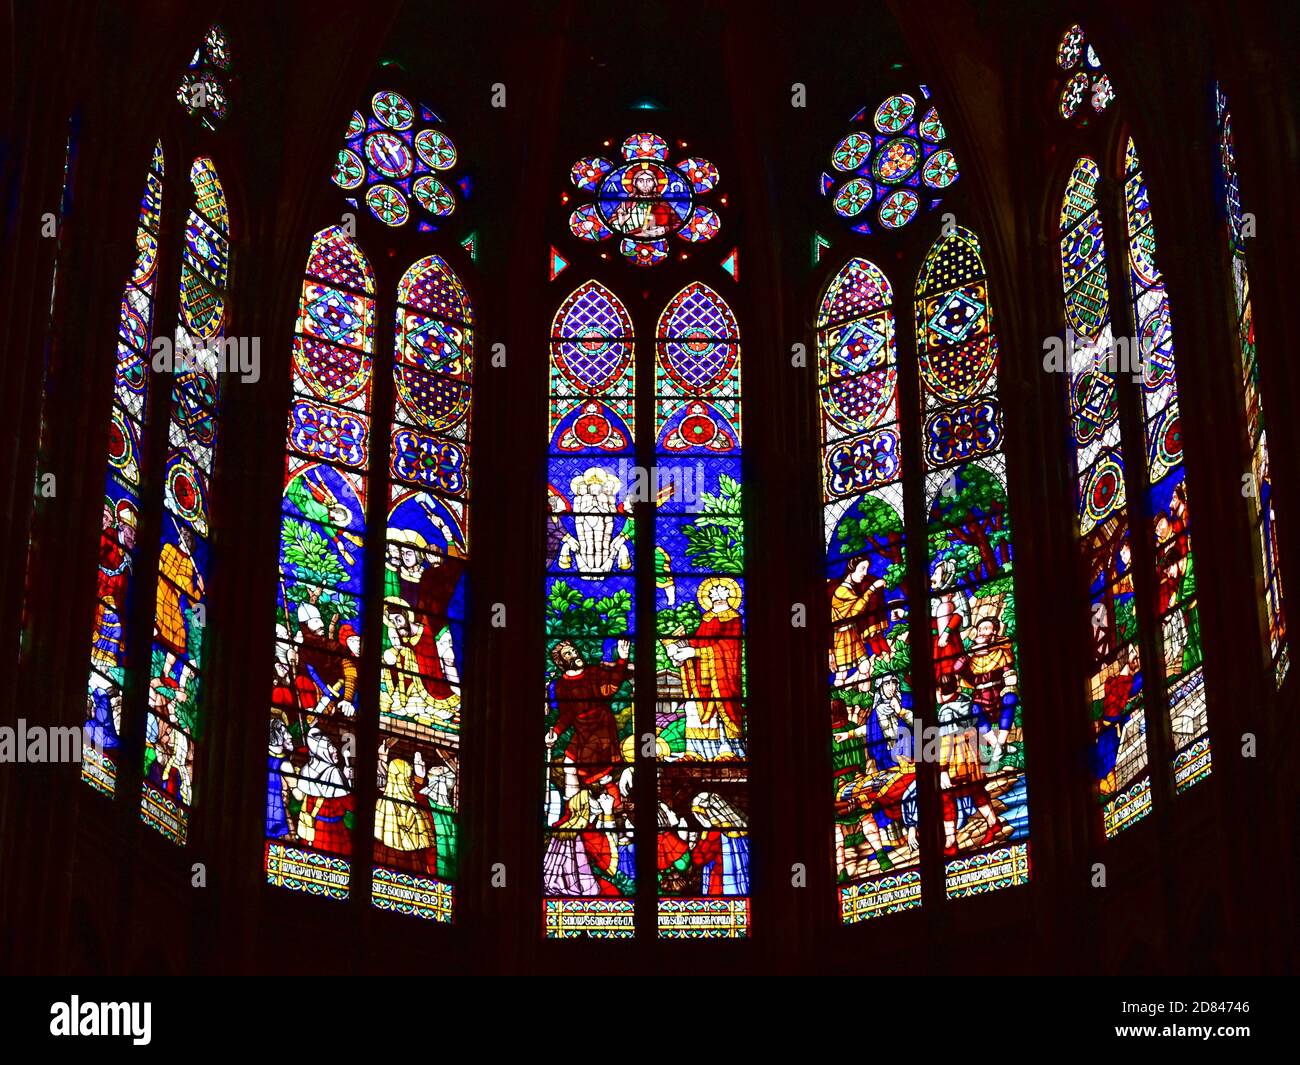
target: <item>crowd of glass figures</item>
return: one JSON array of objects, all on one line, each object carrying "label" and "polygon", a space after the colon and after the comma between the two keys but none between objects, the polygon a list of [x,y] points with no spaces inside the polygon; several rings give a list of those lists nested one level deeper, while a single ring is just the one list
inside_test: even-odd
[{"label": "crowd of glass figures", "polygon": [[[556,295],[549,347],[542,796],[541,924],[549,937],[630,937],[637,931],[637,893],[654,892],[656,933],[665,937],[742,937],[751,930],[740,326],[724,292],[739,287],[739,252],[708,260],[669,248],[698,248],[723,230],[719,167],[652,131],[572,164],[574,250],[550,249],[551,283],[607,240],[622,256],[592,255],[592,277]],[[952,899],[1028,882],[1032,869],[1005,436],[1017,430],[999,395],[1000,347],[981,241],[970,227],[944,226],[907,278],[863,257],[939,204],[961,175],[936,106],[923,86],[860,111],[833,150],[820,184],[847,236],[816,312],[835,865],[840,918],[847,923],[922,905],[917,723],[936,722],[944,895]],[[264,867],[268,883],[335,899],[350,896],[358,857],[375,907],[447,922],[454,917],[468,535],[474,310],[447,254],[426,253],[385,293],[354,231],[329,225],[310,240],[292,344],[268,733]],[[1116,105],[1117,89],[1082,28],[1067,29],[1056,50],[1058,114],[1098,143],[1075,162],[1060,203],[1059,240],[1063,322],[1072,339],[1065,378],[1081,573],[1091,613],[1068,631],[1091,632],[1086,692],[1100,828],[1112,837],[1152,810],[1149,710],[1166,715],[1174,789],[1183,792],[1211,774],[1190,498],[1183,464],[1174,332],[1146,181],[1133,139],[1113,166],[1103,152],[1101,117]],[[213,158],[199,151],[188,162],[183,233],[175,248],[163,246],[164,141],[149,162],[119,322],[86,709],[82,779],[113,796],[126,736],[143,727],[141,819],[172,841],[186,843],[205,711],[204,657],[221,375],[218,355],[229,317],[231,217]],[[431,109],[385,88],[349,119],[331,180],[384,226],[433,233],[470,193],[453,141]],[[1241,456],[1275,683],[1290,664],[1275,513],[1246,263],[1246,226],[1227,96],[1215,87],[1222,217],[1232,268],[1245,427]],[[177,100],[210,136],[230,109],[231,47],[214,25],[181,78]],[[654,338],[638,345],[622,261],[642,269],[669,262],[684,284],[654,315]],[[158,323],[160,263],[179,257],[173,383],[160,393],[148,359]],[[134,647],[129,619],[146,558],[157,565],[152,643]],[[1138,340],[1142,375],[1130,388],[1104,355],[1126,331]],[[363,722],[377,722],[376,782],[354,780],[357,735]],[[1123,185],[1123,225],[1112,225],[1097,200],[1103,179]],[[1133,575],[1145,556],[1157,575],[1154,601],[1144,601]],[[372,408],[375,372],[392,373],[392,409]],[[378,688],[361,685],[363,648],[378,644]],[[393,351],[376,352],[376,315],[393,316]],[[642,750],[637,705],[653,707],[653,750]],[[367,586],[367,552],[383,552],[382,587]],[[143,686],[146,708],[138,724],[123,704]],[[908,580],[913,550],[921,551],[927,587]],[[816,236],[814,259],[825,259],[833,241]],[[901,410],[899,394],[919,396],[919,411]],[[909,519],[910,484],[925,510]],[[374,838],[355,838],[362,811]]]}]

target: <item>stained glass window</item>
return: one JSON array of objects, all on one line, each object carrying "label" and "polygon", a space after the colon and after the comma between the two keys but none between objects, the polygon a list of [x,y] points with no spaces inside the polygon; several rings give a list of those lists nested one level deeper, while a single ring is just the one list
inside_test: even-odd
[{"label": "stained glass window", "polygon": [[[653,359],[637,367],[632,313],[611,287],[593,277],[560,302],[551,327],[548,480],[543,920],[547,937],[630,937],[635,933],[637,898],[663,938],[744,937],[749,931],[749,810],[744,646],[745,582],[741,483],[740,340],[737,320],[724,295],[700,280],[690,281],[656,310]],[[668,262],[670,237],[684,242],[671,256],[678,270],[723,224],[715,209],[703,202],[721,181],[717,166],[652,132],[625,137],[619,159],[581,158],[569,170],[572,186],[593,196],[566,219],[578,253],[606,262],[613,271]],[[638,883],[636,844],[653,849],[656,884]],[[717,260],[720,283],[739,277],[736,249]],[[573,261],[552,246],[549,273],[554,281]],[[622,261],[595,248],[618,236]],[[654,691],[636,687],[634,677],[653,669]],[[637,646],[654,661],[635,663]],[[654,433],[635,435],[638,421]],[[644,790],[632,793],[636,774]]]},{"label": "stained glass window", "polygon": [[1079,25],[1075,24],[1065,31],[1057,47],[1056,64],[1062,78],[1057,99],[1057,111],[1063,119],[1072,120],[1081,125],[1086,123],[1089,117],[1102,114],[1116,97],[1115,89],[1097,51]]},{"label": "stained glass window", "polygon": [[675,236],[688,244],[710,241],[719,233],[721,222],[718,213],[705,202],[719,179],[718,169],[707,159],[692,157],[670,162],[670,145],[656,133],[636,133],[623,140],[619,160],[596,156],[580,159],[570,169],[571,182],[580,192],[592,194],[592,202],[577,207],[569,217],[569,230],[578,238],[597,242],[619,237],[619,251],[628,261],[641,266],[652,266],[669,258],[669,238]]},{"label": "stained glass window", "polygon": [[865,107],[852,118],[853,129],[837,142],[831,156],[831,168],[821,174],[821,193],[829,199],[835,212],[857,233],[899,229],[923,212],[935,209],[960,176],[955,154],[947,142],[947,132],[926,86],[920,86],[915,95],[902,92],[889,95],[873,110]]},{"label": "stained glass window", "polygon": [[[331,181],[346,193],[347,203],[357,208],[362,201],[371,215],[388,227],[403,227],[415,214],[417,231],[432,232],[455,210],[457,199],[445,173],[457,164],[458,150],[449,135],[439,127],[442,119],[423,104],[414,104],[401,94],[387,89],[374,93],[364,113],[354,112],[345,130],[343,147],[338,150]],[[458,183],[462,196],[468,187],[463,177]]]},{"label": "stained glass window", "polygon": [[[265,869],[270,884],[343,899],[354,890],[353,857],[368,865],[370,903],[381,910],[448,923],[455,913],[466,592],[469,561],[470,455],[474,314],[468,292],[446,255],[426,254],[409,264],[391,296],[376,293],[373,273],[349,225],[322,230],[315,237],[302,293],[294,351],[294,398],[289,421],[277,625],[276,678],[270,724]],[[458,164],[457,149],[433,112],[392,89],[373,92],[365,115],[355,112],[333,173],[334,184],[365,199],[375,222],[384,227],[402,227],[418,205],[428,216],[405,232],[426,234],[451,213],[456,200],[439,178]],[[392,408],[374,411],[371,402],[376,317],[392,312]],[[357,734],[377,722],[376,779],[357,788],[352,767],[370,762],[355,751]],[[365,587],[367,545],[383,545],[382,586]],[[355,839],[356,814],[373,810],[372,840]],[[375,690],[365,690],[366,663],[378,668]],[[383,186],[391,211],[368,195]],[[383,518],[366,527],[378,500]],[[367,603],[378,625],[367,628]],[[460,245],[472,252],[472,233]]]},{"label": "stained glass window", "polygon": [[543,895],[545,932],[549,937],[625,937],[633,935],[636,880],[633,769],[635,759],[633,658],[636,612],[633,515],[625,492],[636,460],[634,331],[627,308],[607,287],[590,280],[574,290],[556,311],[550,342],[548,509],[546,533],[546,665]]},{"label": "stained glass window", "polygon": [[224,30],[214,23],[207,31],[202,42],[196,50],[177,87],[176,98],[183,108],[209,130],[215,130],[226,117],[229,110],[229,84],[233,64],[230,46]]},{"label": "stained glass window", "polygon": [[[1196,573],[1184,463],[1174,333],[1146,179],[1132,138],[1123,134],[1123,167],[1110,171],[1088,154],[1078,159],[1065,191],[1059,221],[1071,424],[1080,535],[1090,600],[1092,638],[1089,698],[1093,732],[1093,767],[1105,835],[1113,836],[1150,813],[1154,792],[1147,741],[1154,738],[1160,751],[1168,741],[1174,790],[1179,794],[1210,775],[1211,764]],[[1114,89],[1084,31],[1077,24],[1066,32],[1057,49],[1057,68],[1071,75],[1061,95],[1061,114],[1086,127],[1088,116],[1114,118]],[[1122,190],[1123,219],[1106,220],[1098,187],[1109,181]],[[1112,121],[1090,136],[1100,144],[1111,144]],[[1154,708],[1161,728],[1149,736],[1147,709]],[[1113,291],[1126,294],[1118,307],[1110,305]],[[1121,428],[1130,416],[1140,431]],[[1087,85],[1072,97],[1070,85]],[[1081,105],[1091,92],[1091,112]]]},{"label": "stained glass window", "polygon": [[1141,388],[1147,482],[1156,556],[1158,634],[1171,735],[1175,789],[1180,792],[1210,775],[1211,763],[1195,568],[1184,465],[1174,341],[1167,291],[1157,262],[1158,249],[1146,182],[1132,138],[1126,142],[1124,186],[1128,244],[1128,271],[1133,320],[1142,361]]},{"label": "stained glass window", "polygon": [[898,738],[912,727],[913,711],[902,448],[899,426],[897,337],[892,286],[882,271],[865,258],[852,258],[837,272],[826,291],[816,318],[822,449],[822,485],[828,602],[831,622],[830,670],[836,871],[841,918],[848,923],[921,905],[919,817],[914,750]]},{"label": "stained glass window", "polygon": [[1066,323],[1071,331],[1067,371],[1080,546],[1087,579],[1092,633],[1088,693],[1093,732],[1092,762],[1106,835],[1114,835],[1150,813],[1151,797],[1146,736],[1145,700],[1133,566],[1133,547],[1125,475],[1125,449],[1120,432],[1116,367],[1106,359],[1114,347],[1106,243],[1096,190],[1102,173],[1092,157],[1078,159],[1065,192],[1060,217],[1060,249]]},{"label": "stained glass window", "polygon": [[456,828],[464,616],[464,575],[468,562],[469,452],[474,317],[467,294],[452,268],[440,257],[432,254],[411,265],[398,286],[393,374],[395,393],[389,462],[390,476],[381,634],[379,788],[376,813],[372,898],[376,907],[450,921],[457,862]]},{"label": "stained glass window", "polygon": [[371,266],[353,239],[339,226],[315,234],[302,285],[293,346],[293,396],[289,416],[284,476],[276,624],[275,675],[269,719],[265,871],[270,883],[330,898],[348,897],[353,846],[355,738],[364,587],[365,525],[368,494],[372,374],[375,325],[374,281]]},{"label": "stained glass window", "polygon": [[656,594],[656,662],[658,931],[665,937],[744,936],[749,928],[749,803],[745,701],[744,619],[745,615],[744,524],[742,509],[740,340],[738,324],[727,302],[709,286],[693,281],[674,296],[662,312],[656,329],[654,570]]},{"label": "stained glass window", "polygon": [[218,416],[220,371],[225,360],[224,332],[229,254],[228,212],[223,188],[211,159],[200,156],[189,170],[192,193],[181,256],[178,326],[176,330],[167,456],[164,477],[164,513],[160,547],[146,727],[141,814],[145,822],[176,843],[185,843],[193,797],[196,745],[201,733],[203,646],[206,621],[206,583],[210,578],[210,493]]},{"label": "stained glass window", "polygon": [[918,276],[914,307],[922,398],[932,652],[937,721],[940,733],[940,780],[947,896],[962,897],[1029,880],[1028,818],[1022,715],[1017,666],[1017,617],[1004,445],[1005,416],[998,392],[998,340],[979,239],[970,230],[959,227],[933,244]]},{"label": "stained glass window", "polygon": [[1222,204],[1227,223],[1227,238],[1231,254],[1236,316],[1238,370],[1242,386],[1247,435],[1250,482],[1253,492],[1249,496],[1257,557],[1262,579],[1266,623],[1275,683],[1280,687],[1289,669],[1289,651],[1274,498],[1274,484],[1270,469],[1266,422],[1261,394],[1245,241],[1249,234],[1242,201],[1231,115],[1226,94],[1216,84],[1216,107]]},{"label": "stained glass window", "polygon": [[92,638],[81,778],[107,796],[115,792],[123,726],[123,698],[139,655],[128,639],[128,624],[134,592],[134,569],[140,557],[136,538],[142,499],[142,443],[149,416],[149,352],[153,336],[157,289],[164,168],[162,142],[154,150],[137,223],[135,265],[123,292],[119,321],[108,458],[99,553],[95,617]]},{"label": "stained glass window", "polygon": [[[1004,417],[997,389],[998,347],[980,242],[972,230],[946,227],[919,264],[913,297],[914,335],[898,334],[895,292],[885,272],[867,257],[849,256],[828,281],[815,322],[821,423],[821,478],[830,636],[828,652],[836,882],[841,921],[852,923],[922,905],[922,864],[941,859],[924,842],[936,836],[921,824],[922,793],[937,786],[946,897],[958,898],[1028,882],[1030,865],[1010,522],[1003,442]],[[843,183],[823,173],[822,190],[851,229],[887,249],[891,232],[939,203],[959,173],[930,92],[923,87],[917,96],[897,92],[853,120],[873,128],[841,139],[832,152],[831,169],[851,176]],[[917,772],[924,714],[916,704],[915,681],[930,660],[937,729],[937,780]],[[926,598],[917,597],[908,530],[925,534]],[[918,200],[904,219],[887,214],[890,188],[913,191]],[[919,388],[920,410],[900,409],[900,364],[905,385]],[[904,499],[919,488],[927,513],[908,515]],[[813,241],[818,261],[834,244],[819,234]],[[846,203],[847,190],[863,188],[861,204]],[[930,635],[922,644],[911,635],[919,622]],[[921,441],[916,455],[903,446],[909,438]]]}]

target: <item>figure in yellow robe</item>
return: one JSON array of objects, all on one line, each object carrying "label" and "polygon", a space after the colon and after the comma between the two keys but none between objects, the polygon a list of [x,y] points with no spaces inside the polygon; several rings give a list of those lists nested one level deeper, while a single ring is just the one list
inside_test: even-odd
[{"label": "figure in yellow robe", "polygon": [[202,596],[203,583],[190,554],[173,544],[163,544],[159,560],[159,580],[156,611],[156,638],[173,656],[187,654],[187,638],[182,596],[196,601]]},{"label": "figure in yellow robe", "polygon": [[[164,543],[160,551],[155,614],[155,639],[165,652],[165,660],[160,678],[155,676],[151,689],[155,687],[161,704],[165,694],[173,689],[185,691],[190,673],[188,638],[183,599],[187,598],[193,603],[200,602],[204,593],[204,582],[194,563],[194,533],[189,527],[177,523],[178,544]],[[181,664],[179,676],[174,676],[178,660]]]},{"label": "figure in yellow robe", "polygon": [[890,652],[884,634],[888,626],[888,614],[885,596],[885,581],[879,578],[872,580],[870,574],[870,559],[858,557],[848,563],[844,577],[831,593],[832,647],[831,661],[836,686],[843,684],[850,670],[856,668],[861,672],[868,657]]}]

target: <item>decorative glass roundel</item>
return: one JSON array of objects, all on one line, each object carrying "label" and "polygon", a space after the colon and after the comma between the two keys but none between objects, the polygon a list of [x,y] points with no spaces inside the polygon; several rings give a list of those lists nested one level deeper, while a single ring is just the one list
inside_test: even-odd
[{"label": "decorative glass roundel", "polygon": [[375,184],[368,189],[365,197],[367,205],[376,218],[388,225],[396,227],[402,225],[410,215],[406,199],[400,192],[392,186],[383,184]]},{"label": "decorative glass roundel", "polygon": [[916,194],[908,189],[901,189],[890,193],[880,207],[879,215],[882,225],[890,229],[900,228],[910,222],[919,209],[919,200]]},{"label": "decorative glass roundel", "polygon": [[916,104],[913,97],[903,94],[888,97],[875,112],[874,123],[877,130],[887,133],[893,133],[905,128],[915,114]]},{"label": "decorative glass roundel", "polygon": [[416,180],[413,187],[415,197],[422,207],[431,215],[443,217],[452,213],[455,205],[452,195],[445,185],[436,178],[426,175]]},{"label": "decorative glass roundel", "polygon": [[873,176],[880,182],[888,184],[897,184],[916,170],[920,157],[920,148],[917,141],[908,137],[898,137],[886,143],[876,154],[872,167]]},{"label": "decorative glass roundel", "polygon": [[851,119],[856,128],[838,141],[831,152],[831,168],[822,174],[821,188],[834,210],[856,232],[869,233],[876,229],[892,230],[906,226],[919,212],[937,207],[943,192],[957,181],[960,172],[954,152],[943,145],[947,133],[924,85],[917,94],[896,93],[885,98],[873,111],[865,107]]},{"label": "decorative glass roundel", "polygon": [[847,218],[861,214],[871,202],[874,196],[872,183],[864,178],[854,178],[843,185],[835,196],[833,206],[838,213]]},{"label": "decorative glass roundel", "polygon": [[333,179],[335,183],[344,189],[353,189],[364,183],[366,172],[365,167],[360,157],[349,149],[343,149],[339,151]]},{"label": "decorative glass roundel", "polygon": [[413,158],[410,148],[396,135],[384,132],[370,134],[365,141],[366,159],[375,170],[389,178],[405,177],[413,168]]},{"label": "decorative glass roundel", "polygon": [[231,49],[224,31],[218,24],[209,27],[201,44],[196,50],[177,88],[176,98],[188,114],[196,118],[208,129],[215,130],[228,113],[228,94],[226,82],[232,67]]},{"label": "decorative glass roundel", "polygon": [[695,157],[669,162],[670,144],[657,133],[634,133],[621,143],[621,158],[588,157],[574,162],[569,175],[574,186],[593,195],[592,202],[580,205],[570,214],[569,229],[578,238],[597,242],[618,237],[620,254],[635,264],[649,267],[668,258],[668,238],[675,237],[695,244],[713,239],[722,227],[717,211],[697,201],[711,192],[720,178],[717,168],[707,160]]},{"label": "decorative glass roundel", "polygon": [[1057,48],[1056,61],[1058,67],[1066,76],[1058,95],[1057,110],[1063,119],[1085,122],[1090,113],[1100,114],[1106,110],[1116,96],[1110,77],[1103,69],[1098,53],[1088,41],[1082,28],[1076,24],[1066,30]]},{"label": "decorative glass roundel", "polygon": [[424,129],[415,138],[415,147],[420,158],[429,166],[436,170],[445,170],[454,166],[457,158],[457,152],[454,144],[446,135],[436,129]]},{"label": "decorative glass roundel", "polygon": [[355,206],[363,201],[373,217],[387,226],[401,227],[415,216],[420,230],[432,230],[455,210],[456,198],[448,184],[433,175],[454,168],[458,157],[456,146],[446,133],[434,127],[442,120],[426,106],[414,103],[396,91],[382,90],[372,95],[366,112],[353,112],[345,131],[344,146],[339,150],[331,181],[349,194],[348,200]]},{"label": "decorative glass roundel", "polygon": [[833,165],[837,170],[846,171],[856,170],[870,155],[873,145],[870,135],[861,133],[851,133],[838,143],[833,153],[832,160]]},{"label": "decorative glass roundel", "polygon": [[372,107],[375,115],[385,125],[396,130],[404,130],[410,128],[414,119],[414,112],[410,103],[398,93],[391,91],[382,91],[375,94],[372,100]]}]

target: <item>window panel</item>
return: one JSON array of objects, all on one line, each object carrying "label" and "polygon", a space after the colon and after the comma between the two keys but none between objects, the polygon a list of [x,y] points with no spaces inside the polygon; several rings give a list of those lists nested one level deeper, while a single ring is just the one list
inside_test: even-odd
[{"label": "window panel", "polygon": [[[275,674],[269,721],[265,870],[268,884],[339,900],[350,892],[355,812],[353,766],[356,755],[357,714],[372,705],[358,687],[361,618],[364,601],[366,478],[344,468],[337,454],[332,462],[310,460],[286,454],[280,558],[281,579],[277,595]],[[373,275],[361,250],[341,227],[330,227],[314,235],[299,305],[292,409],[309,400],[358,401],[359,410],[368,410],[374,334]],[[333,380],[309,377],[300,355],[313,335],[330,345],[354,345],[360,358],[344,360],[346,371]],[[292,420],[286,445],[296,447]],[[369,446],[363,430],[356,446]]]},{"label": "window panel", "polygon": [[1216,108],[1220,178],[1234,286],[1238,368],[1247,433],[1248,470],[1254,492],[1248,497],[1254,531],[1255,561],[1262,580],[1262,598],[1275,683],[1280,687],[1289,669],[1290,659],[1278,542],[1274,481],[1270,469],[1266,423],[1260,386],[1245,240],[1247,233],[1229,102],[1221,87],[1216,85]]},{"label": "window panel", "polygon": [[658,934],[663,937],[741,937],[749,935],[749,799],[745,709],[745,545],[742,510],[740,338],[735,315],[714,289],[694,281],[670,299],[656,327],[656,411],[655,500],[656,649]]},{"label": "window panel", "polygon": [[830,668],[836,867],[841,919],[848,923],[920,905],[920,849],[915,753],[909,741],[913,718],[902,484],[903,455],[898,423],[896,331],[891,285],[879,268],[864,258],[850,259],[830,281],[816,321],[822,428],[822,467],[831,626]]},{"label": "window panel", "polygon": [[135,571],[142,559],[136,538],[141,507],[141,456],[150,415],[148,366],[144,355],[152,342],[156,304],[164,167],[161,141],[154,148],[136,230],[137,260],[121,301],[114,395],[109,432],[109,448],[98,565],[95,617],[91,640],[89,687],[81,779],[109,797],[115,793],[123,724],[123,696],[140,656],[131,645],[128,626],[135,589]]},{"label": "window panel", "polygon": [[[1105,361],[1114,346],[1109,307],[1109,273],[1096,191],[1102,172],[1093,158],[1078,159],[1062,200],[1060,246],[1066,319],[1069,326],[1068,388],[1081,548],[1087,580],[1094,590],[1090,617],[1093,645],[1093,669],[1089,684],[1090,713],[1095,726],[1092,761],[1105,832],[1110,836],[1133,824],[1150,809],[1145,710],[1139,697],[1143,676],[1137,651],[1140,624],[1133,586],[1133,546],[1130,538],[1124,450],[1119,427],[1119,395],[1113,364]],[[1132,633],[1128,643],[1118,633]]]},{"label": "window panel", "polygon": [[161,539],[150,684],[150,701],[141,813],[144,821],[178,844],[186,841],[194,788],[195,739],[203,706],[203,686],[198,667],[207,619],[207,584],[210,579],[211,483],[219,417],[221,372],[229,345],[224,345],[230,246],[225,193],[212,160],[200,156],[191,166],[192,205],[184,233],[174,374],[168,429],[170,450],[164,473],[165,512]]},{"label": "window panel", "polygon": [[[455,796],[459,785],[459,735],[462,711],[463,625],[466,576],[469,567],[468,506],[454,495],[468,496],[473,309],[458,277],[445,259],[431,254],[411,265],[398,285],[393,368],[395,391],[389,470],[392,477],[386,535],[379,692],[380,774],[376,812],[372,902],[378,907],[441,921],[453,920],[458,846]],[[454,443],[421,429],[434,429],[457,438]]]},{"label": "window panel", "polygon": [[1146,182],[1131,138],[1126,145],[1124,193],[1128,243],[1129,289],[1142,362],[1141,388],[1146,438],[1144,451],[1156,548],[1156,570],[1163,673],[1175,762],[1189,745],[1203,741],[1196,773],[1183,773],[1176,785],[1178,792],[1209,776],[1208,722],[1201,665],[1202,655],[1196,579],[1183,460],[1173,328],[1163,279],[1157,261],[1157,244]]},{"label": "window panel", "polygon": [[997,391],[998,347],[979,239],[972,231],[959,227],[933,244],[918,275],[914,304],[923,407],[938,412],[928,418],[925,452],[932,652],[940,751],[940,782],[944,840],[946,896],[957,898],[1029,882],[1028,809],[1022,705],[1019,692],[1016,593],[1003,440],[1003,417]]},{"label": "window panel", "polygon": [[635,562],[631,505],[623,496],[635,458],[634,421],[635,370],[633,324],[625,307],[614,293],[594,280],[576,287],[558,308],[552,324],[549,373],[550,419],[546,540],[546,665],[543,894],[543,928],[547,938],[620,938],[634,935],[635,848],[633,631],[636,617]]}]

